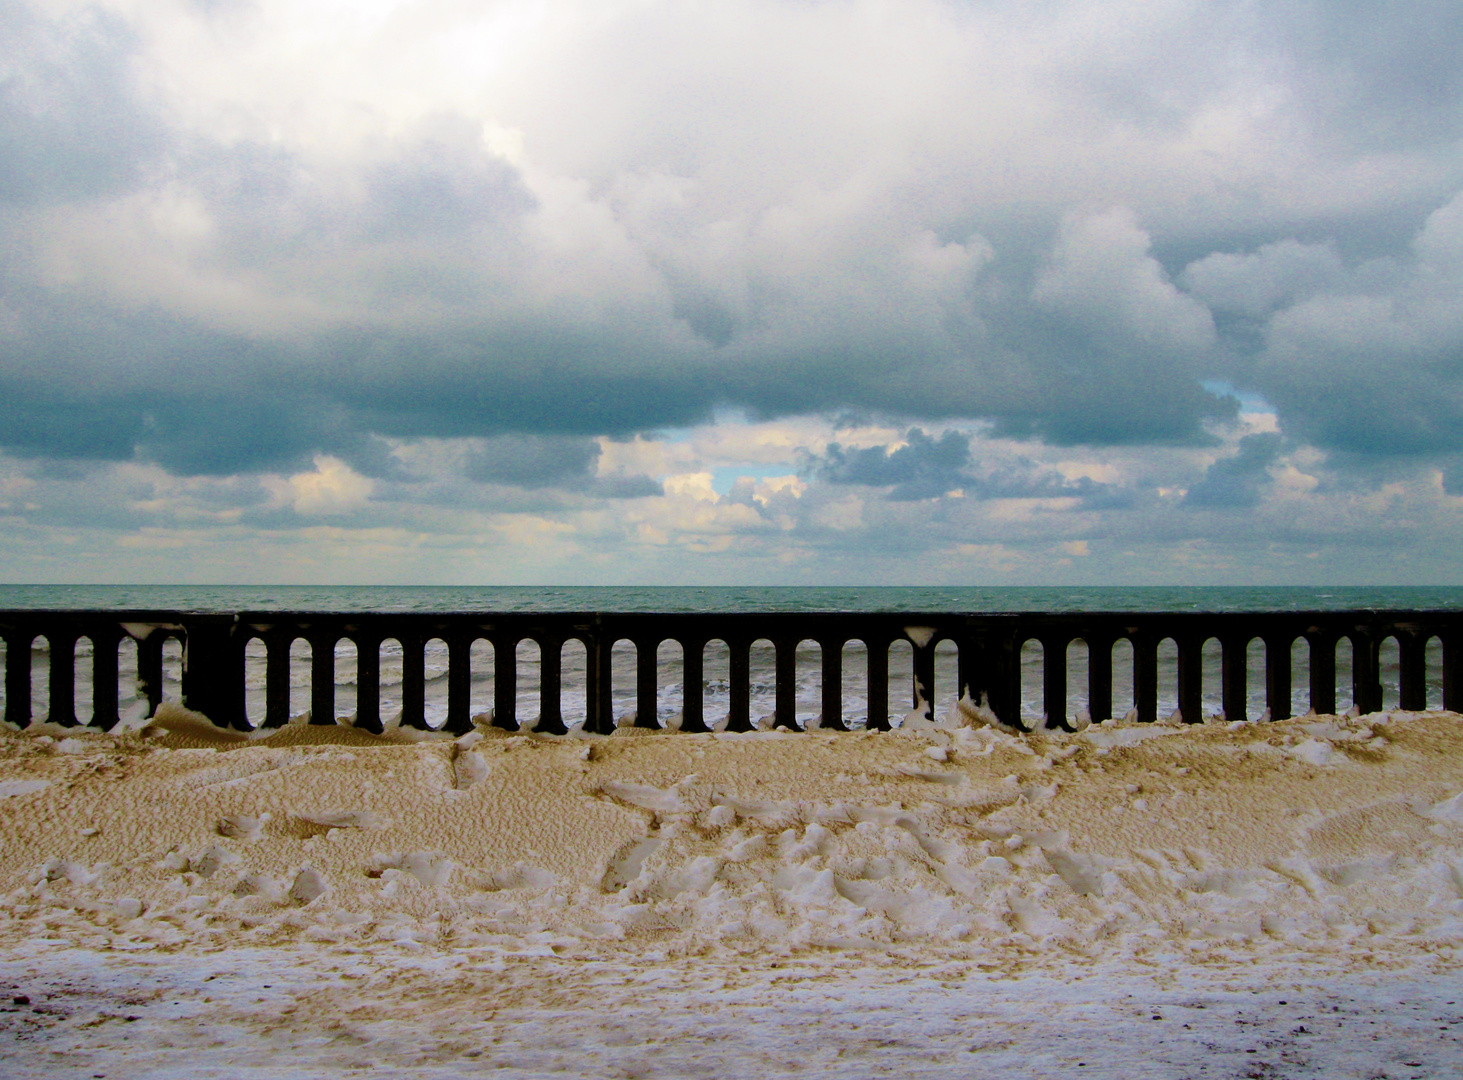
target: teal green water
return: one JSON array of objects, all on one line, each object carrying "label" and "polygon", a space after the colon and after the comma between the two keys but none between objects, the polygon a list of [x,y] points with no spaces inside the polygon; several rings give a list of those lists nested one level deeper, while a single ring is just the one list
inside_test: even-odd
[{"label": "teal green water", "polygon": [[1226,611],[1463,608],[1463,587],[897,587],[635,587],[233,586],[0,585],[0,609],[33,608],[105,609],[148,608],[199,611],[280,610],[418,612],[471,611],[624,611],[629,612],[860,611],[999,612],[1024,611]]}]

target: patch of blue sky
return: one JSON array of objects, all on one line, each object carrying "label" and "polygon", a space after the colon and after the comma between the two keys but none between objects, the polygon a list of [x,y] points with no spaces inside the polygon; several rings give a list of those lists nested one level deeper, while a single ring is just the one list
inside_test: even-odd
[{"label": "patch of blue sky", "polygon": [[777,465],[735,466],[725,466],[712,469],[712,488],[719,496],[728,494],[739,478],[746,477],[759,481],[774,477],[784,477],[795,473],[795,468],[785,462]]},{"label": "patch of blue sky", "polygon": [[1200,383],[1205,390],[1215,395],[1231,397],[1239,401],[1242,413],[1259,414],[1272,414],[1276,412],[1276,408],[1257,391],[1237,388],[1226,380],[1210,379]]}]

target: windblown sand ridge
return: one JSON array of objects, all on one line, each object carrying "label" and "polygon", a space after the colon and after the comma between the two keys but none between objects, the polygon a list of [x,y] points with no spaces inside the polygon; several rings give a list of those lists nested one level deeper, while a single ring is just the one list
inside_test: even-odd
[{"label": "windblown sand ridge", "polygon": [[34,730],[0,736],[0,942],[48,937],[96,948],[136,949],[314,942],[425,948],[491,945],[594,956],[844,948],[874,954],[913,949],[1005,970],[1087,957],[1147,964],[1160,957],[1216,964],[1269,955],[1339,964],[1454,963],[1463,933],[1463,728],[1454,714],[1394,714],[1179,728],[1109,724],[1075,735],[1019,735],[984,726],[888,733],[629,734],[561,739],[489,732],[409,743],[347,729],[291,726],[261,740],[204,734],[174,709],[159,718],[174,731],[119,735]]}]

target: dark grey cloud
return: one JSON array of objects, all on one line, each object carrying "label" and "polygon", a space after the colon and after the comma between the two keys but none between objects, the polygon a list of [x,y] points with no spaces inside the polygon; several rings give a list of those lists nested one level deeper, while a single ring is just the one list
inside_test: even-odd
[{"label": "dark grey cloud", "polygon": [[501,437],[487,440],[473,450],[463,471],[468,478],[481,482],[504,484],[533,489],[580,481],[592,473],[600,455],[600,448],[593,440],[561,437]]},{"label": "dark grey cloud", "polygon": [[1458,19],[1456,7],[1445,0],[1408,0],[1383,7],[1356,0],[1335,3],[1313,0],[1279,9],[1276,15],[1286,52],[1288,72],[1319,116],[1324,117],[1336,138],[1377,148],[1400,150],[1454,140],[1463,134],[1463,72],[1456,60],[1463,48],[1463,23]]},{"label": "dark grey cloud", "polygon": [[466,477],[477,482],[506,485],[532,490],[551,488],[585,492],[607,498],[631,498],[662,494],[661,484],[644,475],[599,477],[595,474],[602,450],[596,440],[569,436],[501,436],[484,440],[471,449],[463,470]]},{"label": "dark grey cloud", "polygon": [[136,185],[165,146],[165,131],[150,109],[140,101],[133,84],[131,65],[139,48],[135,32],[120,16],[98,9],[81,9],[58,23],[39,16],[19,0],[8,0],[0,5],[0,169],[0,203],[23,204],[50,203],[109,195]]},{"label": "dark grey cloud", "polygon": [[1283,439],[1273,432],[1243,436],[1235,454],[1215,461],[1206,471],[1202,479],[1188,489],[1184,497],[1184,506],[1208,509],[1239,509],[1256,505],[1260,501],[1261,487],[1269,481],[1268,469],[1282,450]]},{"label": "dark grey cloud", "polygon": [[1401,256],[1355,261],[1309,258],[1314,271],[1287,285],[1275,272],[1296,261],[1297,249],[1269,246],[1239,258],[1205,259],[1185,274],[1199,290],[1224,303],[1271,311],[1256,322],[1257,334],[1240,336],[1229,342],[1238,358],[1235,380],[1259,390],[1278,409],[1284,431],[1325,449],[1356,456],[1439,455],[1463,449],[1463,197],[1455,197],[1431,213]]},{"label": "dark grey cloud", "polygon": [[1463,495],[1463,463],[1452,461],[1447,464],[1443,470],[1443,486],[1445,493],[1454,496]]},{"label": "dark grey cloud", "polygon": [[374,240],[424,236],[440,238],[525,213],[537,204],[510,164],[488,153],[482,142],[480,128],[460,117],[444,114],[420,125],[409,141],[390,159],[368,170],[366,178],[367,200],[357,215],[362,231]]},{"label": "dark grey cloud", "polygon": [[949,429],[936,438],[920,428],[912,428],[904,435],[904,444],[849,448],[831,442],[823,456],[809,464],[809,473],[832,484],[890,488],[885,499],[895,502],[937,498],[957,489],[972,499],[1077,497],[1110,507],[1118,506],[1109,487],[1084,477],[1072,480],[1030,461],[978,462],[972,454],[970,435]]},{"label": "dark grey cloud", "polygon": [[829,446],[819,470],[823,478],[833,483],[891,487],[888,498],[898,501],[937,497],[968,482],[967,467],[971,461],[969,436],[948,430],[937,439],[914,427],[906,434],[906,445],[893,449],[887,446],[846,449],[836,442]]},{"label": "dark grey cloud", "polygon": [[362,275],[381,274],[377,287],[387,296],[437,291],[449,302],[462,302],[473,290],[472,272],[479,249],[511,247],[515,222],[537,205],[515,168],[484,147],[480,126],[459,115],[444,113],[424,119],[407,131],[374,147],[367,160],[325,172],[301,150],[246,139],[222,146],[197,135],[178,139],[171,156],[177,170],[195,187],[220,230],[216,251],[224,265],[309,274],[300,284],[313,291],[328,280],[359,281]]}]

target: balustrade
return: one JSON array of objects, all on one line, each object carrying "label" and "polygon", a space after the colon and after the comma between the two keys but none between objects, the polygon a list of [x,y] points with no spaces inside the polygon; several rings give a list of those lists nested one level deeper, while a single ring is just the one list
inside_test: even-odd
[{"label": "balustrade", "polygon": [[[49,720],[109,729],[119,721],[118,649],[135,640],[139,692],[151,716],[163,698],[163,644],[172,639],[182,644],[181,703],[223,726],[245,729],[245,649],[255,639],[265,646],[264,727],[278,727],[290,718],[290,648],[299,639],[309,645],[311,723],[336,724],[335,646],[346,640],[356,649],[355,726],[381,732],[381,649],[388,640],[401,644],[401,724],[426,728],[425,646],[439,638],[447,654],[446,731],[470,731],[473,645],[484,640],[493,648],[493,724],[519,729],[517,649],[521,642],[536,643],[540,655],[538,732],[563,733],[561,652],[568,641],[582,644],[587,732],[605,734],[613,730],[611,649],[622,640],[635,646],[635,724],[658,727],[658,650],[667,642],[682,649],[682,731],[707,731],[703,658],[709,643],[725,643],[728,659],[728,731],[752,730],[751,649],[758,640],[770,642],[774,657],[774,727],[796,729],[796,651],[803,641],[820,647],[822,727],[846,730],[852,722],[878,731],[890,727],[888,689],[890,646],[908,643],[911,706],[931,718],[936,700],[936,647],[950,641],[957,652],[956,695],[985,705],[1004,722],[1020,723],[1023,649],[1029,641],[1039,646],[1044,720],[1049,727],[1075,728],[1068,710],[1069,646],[1086,643],[1087,711],[1094,722],[1114,714],[1113,650],[1121,642],[1131,647],[1133,707],[1140,722],[1159,720],[1160,689],[1170,689],[1184,721],[1203,720],[1203,647],[1214,639],[1221,649],[1219,696],[1226,719],[1247,720],[1250,679],[1262,678],[1268,715],[1276,720],[1292,714],[1292,647],[1301,642],[1308,657],[1310,707],[1321,714],[1336,711],[1336,648],[1349,646],[1353,704],[1365,713],[1382,707],[1380,651],[1384,641],[1396,640],[1396,701],[1405,711],[1427,708],[1427,644],[1441,644],[1442,705],[1463,710],[1463,612],[1089,613],[739,613],[735,614],[519,613],[388,614],[0,611],[0,633],[5,643],[5,720],[20,728],[32,721],[32,648],[42,638],[47,643]],[[856,641],[866,648],[867,715],[848,717],[843,704],[844,649]],[[84,637],[91,642],[91,716],[79,717],[75,705],[75,644]],[[1159,646],[1170,639],[1177,650],[1173,687],[1159,685]],[[1251,672],[1251,642],[1263,645],[1263,672]]]}]

